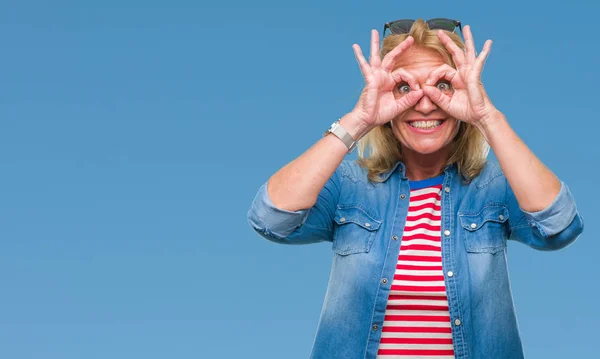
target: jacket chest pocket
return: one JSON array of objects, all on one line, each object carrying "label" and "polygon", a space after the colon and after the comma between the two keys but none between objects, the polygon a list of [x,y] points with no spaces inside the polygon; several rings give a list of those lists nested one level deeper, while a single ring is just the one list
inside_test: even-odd
[{"label": "jacket chest pocket", "polygon": [[356,206],[338,206],[334,218],[335,224],[335,228],[333,240],[333,251],[340,255],[346,255],[356,253],[364,253],[369,252],[376,233],[380,226],[382,221],[374,217],[361,208]]},{"label": "jacket chest pocket", "polygon": [[508,215],[509,217],[508,209],[503,205],[487,205],[478,214],[464,213],[459,212],[460,224],[463,229],[462,232],[464,239],[467,252],[476,253],[496,253],[502,250],[506,247],[506,240],[508,232],[507,225]]}]

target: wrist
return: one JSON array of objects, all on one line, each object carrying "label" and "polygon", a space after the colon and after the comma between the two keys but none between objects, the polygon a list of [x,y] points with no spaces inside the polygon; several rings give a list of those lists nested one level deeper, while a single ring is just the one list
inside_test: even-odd
[{"label": "wrist", "polygon": [[506,122],[505,116],[500,111],[496,110],[484,117],[479,121],[478,120],[477,126],[484,135],[487,140],[489,138],[489,134],[493,133],[495,128],[502,123]]},{"label": "wrist", "polygon": [[354,113],[350,112],[342,117],[340,120],[340,124],[352,137],[355,141],[359,140],[371,130],[375,127],[366,124]]}]

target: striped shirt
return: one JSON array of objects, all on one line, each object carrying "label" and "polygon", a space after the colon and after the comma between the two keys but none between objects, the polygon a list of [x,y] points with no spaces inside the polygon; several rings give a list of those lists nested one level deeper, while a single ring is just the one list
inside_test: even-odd
[{"label": "striped shirt", "polygon": [[441,256],[441,195],[443,176],[420,181],[410,182],[410,202],[396,268],[386,309],[377,358],[416,358],[445,359],[454,358],[454,353],[451,328]]}]

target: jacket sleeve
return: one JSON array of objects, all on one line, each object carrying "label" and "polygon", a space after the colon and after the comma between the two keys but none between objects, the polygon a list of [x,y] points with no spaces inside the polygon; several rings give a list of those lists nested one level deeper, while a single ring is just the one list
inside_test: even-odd
[{"label": "jacket sleeve", "polygon": [[506,182],[506,196],[509,212],[510,235],[509,239],[518,241],[538,250],[555,250],[563,248],[574,242],[583,230],[583,219],[577,209],[574,198],[566,185],[561,180],[561,188],[558,194],[554,200],[549,206],[542,210],[537,212],[528,212],[521,209],[514,194],[507,180]]},{"label": "jacket sleeve", "polygon": [[266,183],[261,186],[247,214],[249,224],[259,235],[273,242],[287,244],[307,244],[333,240],[333,220],[341,189],[340,171],[344,163],[342,163],[327,182],[321,191],[314,206],[310,208],[297,211],[289,211],[275,207],[269,196]]}]

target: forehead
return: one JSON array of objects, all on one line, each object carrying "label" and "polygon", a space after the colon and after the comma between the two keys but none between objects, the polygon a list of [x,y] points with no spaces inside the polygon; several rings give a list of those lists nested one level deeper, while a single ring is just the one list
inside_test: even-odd
[{"label": "forehead", "polygon": [[400,55],[396,62],[395,68],[402,68],[417,77],[426,77],[436,68],[446,63],[444,57],[437,51],[429,48],[412,46]]}]

